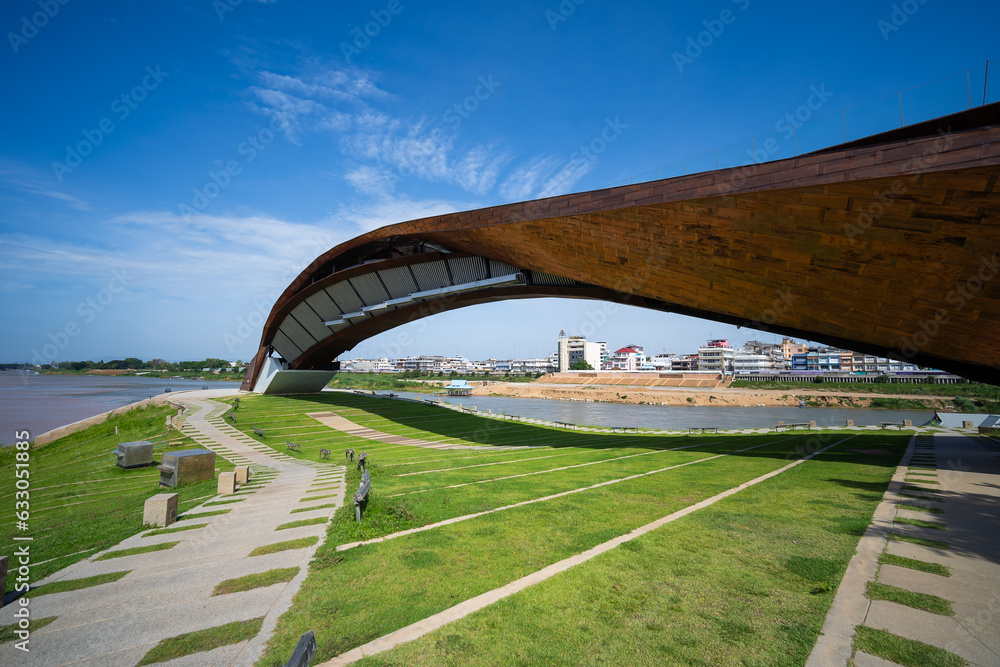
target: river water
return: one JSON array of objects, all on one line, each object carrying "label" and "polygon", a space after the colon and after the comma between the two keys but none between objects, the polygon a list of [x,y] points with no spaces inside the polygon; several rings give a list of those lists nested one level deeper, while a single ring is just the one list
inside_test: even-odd
[{"label": "river water", "polygon": [[[658,406],[527,398],[470,396],[458,398],[433,396],[447,402],[494,412],[583,425],[631,427],[671,430],[684,430],[690,427],[716,427],[723,429],[772,427],[779,421],[790,423],[816,421],[818,426],[844,426],[847,420],[854,420],[855,425],[873,425],[882,422],[901,422],[907,418],[915,425],[921,425],[931,420],[934,411],[894,410],[879,410],[852,408],[741,407]],[[432,396],[405,392],[395,392],[409,398],[426,399]]]},{"label": "river water", "polygon": [[174,391],[207,388],[239,387],[239,382],[148,378],[140,376],[136,377],[35,375],[16,372],[0,372],[0,443],[10,444],[15,441],[14,431],[28,430],[32,438],[49,430],[163,393],[168,388]]},{"label": "river water", "polygon": [[[711,426],[725,429],[771,427],[779,421],[790,423],[815,420],[818,425],[844,425],[846,420],[853,420],[858,426],[910,419],[915,426],[928,422],[933,415],[932,411],[871,410],[851,408],[735,407],[659,406],[503,397],[442,397],[445,401],[494,412],[584,425],[641,427],[652,429],[682,430],[690,427]],[[168,388],[177,391],[187,389],[239,387],[239,382],[148,378],[136,377],[34,375],[12,372],[0,372],[0,443],[10,444],[15,440],[14,431],[28,430],[33,437],[49,430],[163,393]],[[403,396],[419,399],[433,398],[427,394],[396,392]]]}]

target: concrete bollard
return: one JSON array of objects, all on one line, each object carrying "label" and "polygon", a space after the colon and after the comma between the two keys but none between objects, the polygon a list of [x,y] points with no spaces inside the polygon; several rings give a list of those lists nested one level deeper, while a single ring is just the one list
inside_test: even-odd
[{"label": "concrete bollard", "polygon": [[231,494],[236,492],[236,473],[231,471],[229,472],[223,472],[219,474],[217,492],[220,494]]},{"label": "concrete bollard", "polygon": [[810,428],[814,428],[817,426],[817,422],[814,420],[812,420],[809,422]]},{"label": "concrete bollard", "polygon": [[853,427],[854,427],[854,420],[846,420],[846,427],[850,428]]},{"label": "concrete bollard", "polygon": [[168,493],[166,494],[157,494],[147,499],[144,504],[143,524],[162,527],[166,527],[174,523],[177,519],[178,507],[178,493]]},{"label": "concrete bollard", "polygon": [[903,422],[903,426],[906,427],[912,427],[912,420],[904,420]]},{"label": "concrete bollard", "polygon": [[968,420],[964,420],[962,423],[962,428],[966,428],[970,429],[973,428],[973,422]]},{"label": "concrete bollard", "polygon": [[235,468],[236,484],[239,485],[247,484],[250,478],[250,470],[249,466],[239,466]]},{"label": "concrete bollard", "polygon": [[778,426],[782,426],[784,425],[784,421],[778,421],[777,424]]}]

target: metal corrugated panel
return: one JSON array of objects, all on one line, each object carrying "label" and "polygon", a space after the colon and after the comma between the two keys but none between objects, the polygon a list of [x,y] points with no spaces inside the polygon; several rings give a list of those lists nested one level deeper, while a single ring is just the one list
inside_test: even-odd
[{"label": "metal corrugated panel", "polygon": [[459,258],[450,258],[446,260],[451,270],[452,276],[456,284],[461,284],[481,280],[486,277],[486,268],[484,259],[481,257],[463,257]]},{"label": "metal corrugated panel", "polygon": [[348,322],[343,322],[339,324],[327,327],[331,333],[336,333],[345,329],[352,325]]},{"label": "metal corrugated panel", "polygon": [[305,301],[292,310],[291,314],[315,339],[320,340],[330,335],[330,330],[310,307]]},{"label": "metal corrugated panel", "polygon": [[290,317],[286,317],[279,328],[279,331],[283,332],[297,347],[304,351],[310,348],[318,341],[305,330],[300,324]]},{"label": "metal corrugated panel", "polygon": [[516,274],[519,271],[517,267],[497,260],[490,259],[488,260],[491,274],[491,277]]},{"label": "metal corrugated panel", "polygon": [[366,274],[359,275],[349,279],[367,306],[376,305],[390,298],[385,290],[382,286],[374,272]]},{"label": "metal corrugated panel", "polygon": [[419,291],[441,288],[451,284],[449,278],[447,270],[444,265],[443,261],[438,260],[414,265],[411,268],[418,281]]},{"label": "metal corrugated panel", "polygon": [[306,299],[309,304],[324,321],[336,319],[342,312],[335,304],[326,291],[322,290]]},{"label": "metal corrugated panel", "polygon": [[281,357],[289,361],[296,359],[302,352],[288,337],[279,330],[272,339],[272,345]]},{"label": "metal corrugated panel", "polygon": [[535,285],[546,286],[572,286],[576,283],[571,279],[561,277],[550,274],[533,271],[531,272],[532,281]]},{"label": "metal corrugated panel", "polygon": [[382,270],[378,272],[391,295],[391,298],[403,298],[419,290],[418,289],[409,271],[406,267],[398,267],[390,269]]},{"label": "metal corrugated panel", "polygon": [[340,307],[342,311],[346,313],[359,311],[364,305],[352,288],[345,280],[326,288],[334,300]]}]

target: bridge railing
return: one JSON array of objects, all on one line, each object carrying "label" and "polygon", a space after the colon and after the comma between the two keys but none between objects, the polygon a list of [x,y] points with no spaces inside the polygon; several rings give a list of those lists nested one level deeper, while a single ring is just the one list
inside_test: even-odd
[{"label": "bridge railing", "polygon": [[605,187],[626,185],[773,161],[797,156],[994,102],[1000,101],[1000,60],[986,65],[821,116],[812,117],[812,109],[803,105],[777,122],[773,131],[687,158],[611,183]]}]

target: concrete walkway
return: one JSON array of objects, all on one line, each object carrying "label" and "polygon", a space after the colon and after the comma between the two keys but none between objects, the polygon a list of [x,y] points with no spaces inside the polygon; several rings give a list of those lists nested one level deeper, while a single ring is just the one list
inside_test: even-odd
[{"label": "concrete walkway", "polygon": [[[996,536],[1000,514],[1000,451],[996,441],[950,433],[940,433],[915,437],[847,571],[807,666],[812,667],[845,666],[851,655],[855,626],[863,625],[945,649],[980,667],[1000,665],[1000,541]],[[864,588],[870,580],[920,593],[934,595],[951,602],[956,615],[945,616],[887,601],[867,599]],[[878,559],[883,550],[890,554],[945,566],[952,574],[948,577],[888,564],[878,565]],[[950,548],[944,549],[887,539],[890,533],[947,543]],[[896,664],[860,652],[853,658],[858,667]],[[944,530],[905,524],[899,520],[914,519],[939,525]],[[941,509],[941,514],[908,509],[899,505]]]},{"label": "concrete walkway", "polygon": [[308,416],[331,428],[353,436],[398,445],[404,445],[435,449],[454,449],[462,446],[445,443],[438,443],[385,433],[359,425],[329,411],[323,412],[307,413]]},{"label": "concrete walkway", "polygon": [[[175,396],[189,406],[183,418],[182,432],[233,462],[251,465],[254,472],[248,487],[258,487],[231,498],[246,498],[238,503],[187,509],[174,527],[205,523],[203,528],[149,537],[133,536],[106,551],[178,541],[177,545],[167,550],[98,561],[103,551],[70,566],[37,583],[41,584],[130,570],[129,574],[115,582],[70,592],[44,595],[30,601],[31,618],[58,617],[52,624],[31,633],[30,655],[16,650],[11,642],[0,644],[0,664],[42,667],[73,664],[100,667],[132,667],[161,640],[184,633],[211,628],[231,622],[264,617],[262,631],[251,640],[163,663],[176,666],[254,665],[281,614],[289,608],[293,596],[304,579],[316,546],[253,557],[248,556],[255,547],[311,536],[324,540],[325,523],[276,531],[276,526],[298,520],[331,516],[331,507],[290,514],[290,510],[319,505],[340,504],[344,496],[344,467],[307,462],[280,455],[224,424],[220,418],[227,407],[209,399],[216,391]],[[292,581],[238,593],[212,596],[213,589],[222,581],[272,569],[300,567]],[[0,609],[0,625],[13,623],[16,603]],[[301,502],[312,488],[336,487],[317,496],[337,495]],[[224,514],[199,519],[196,513],[223,509],[232,510]]]}]

